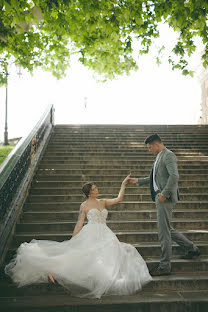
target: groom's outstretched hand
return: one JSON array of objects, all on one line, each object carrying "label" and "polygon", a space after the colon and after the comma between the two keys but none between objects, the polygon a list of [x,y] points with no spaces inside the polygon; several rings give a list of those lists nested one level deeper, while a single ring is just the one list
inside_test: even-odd
[{"label": "groom's outstretched hand", "polygon": [[129,183],[129,179],[132,179],[130,178],[131,174],[130,174],[123,180],[122,184],[127,185],[125,184]]},{"label": "groom's outstretched hand", "polygon": [[137,183],[137,178],[129,178],[128,181],[128,183],[135,184]]}]

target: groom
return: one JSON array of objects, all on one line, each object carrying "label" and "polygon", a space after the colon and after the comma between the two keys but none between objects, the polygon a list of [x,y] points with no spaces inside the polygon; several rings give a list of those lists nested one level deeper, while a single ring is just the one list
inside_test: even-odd
[{"label": "groom", "polygon": [[186,254],[181,258],[186,259],[191,259],[200,255],[199,249],[189,240],[183,235],[171,227],[170,222],[171,224],[172,211],[176,203],[179,199],[178,182],[179,177],[177,165],[177,159],[174,153],[165,147],[158,134],[153,134],[146,139],[145,143],[152,154],[157,155],[149,177],[143,178],[130,178],[129,182],[134,184],[138,183],[139,186],[145,184],[150,184],[150,188],[152,200],[155,202],[157,211],[158,235],[161,247],[161,256],[159,265],[150,271],[151,276],[163,275],[167,275],[171,274],[171,265],[172,245],[171,240],[175,241],[179,245],[185,248]]}]

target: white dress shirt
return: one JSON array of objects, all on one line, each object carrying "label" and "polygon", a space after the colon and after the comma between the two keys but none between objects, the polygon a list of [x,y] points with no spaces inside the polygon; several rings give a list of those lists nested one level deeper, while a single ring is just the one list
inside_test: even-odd
[{"label": "white dress shirt", "polygon": [[157,161],[158,163],[159,155],[160,155],[162,151],[158,153],[156,157],[156,159],[154,163],[153,172],[153,184],[154,190],[156,193],[159,189],[156,183],[155,178],[155,172]]}]

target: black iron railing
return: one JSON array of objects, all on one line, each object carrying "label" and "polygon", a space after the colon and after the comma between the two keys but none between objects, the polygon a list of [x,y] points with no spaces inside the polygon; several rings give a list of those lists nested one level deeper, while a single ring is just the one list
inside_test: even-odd
[{"label": "black iron railing", "polygon": [[54,123],[54,110],[53,105],[50,105],[41,117],[39,121],[27,137],[20,140],[20,141],[0,167],[0,262],[1,264],[12,236],[12,232],[14,231],[14,226],[19,215],[22,210],[22,207],[26,198],[27,194],[37,163],[44,148],[46,146],[53,129]]}]

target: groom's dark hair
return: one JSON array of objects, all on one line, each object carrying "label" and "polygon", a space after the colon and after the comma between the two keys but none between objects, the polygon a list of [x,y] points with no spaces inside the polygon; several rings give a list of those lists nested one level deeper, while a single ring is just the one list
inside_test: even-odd
[{"label": "groom's dark hair", "polygon": [[154,134],[152,135],[151,135],[145,139],[144,143],[146,144],[150,144],[154,142],[160,142],[161,144],[162,141],[158,134]]}]

